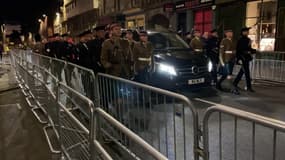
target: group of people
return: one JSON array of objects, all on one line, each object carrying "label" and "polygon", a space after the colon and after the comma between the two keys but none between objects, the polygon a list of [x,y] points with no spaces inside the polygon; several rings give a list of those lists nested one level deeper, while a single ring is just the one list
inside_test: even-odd
[{"label": "group of people", "polygon": [[[142,30],[141,31],[127,30],[123,31],[121,25],[117,23],[106,26],[98,26],[92,31],[85,31],[77,36],[78,40],[77,44],[68,34],[60,35],[56,34],[48,38],[43,47],[39,47],[42,43],[39,36],[34,38],[37,42],[34,48],[34,52],[40,52],[48,56],[66,60],[71,62],[93,70],[95,73],[102,72],[112,75],[128,79],[133,79],[139,82],[146,82],[148,78],[147,73],[151,65],[152,59],[153,46],[148,40],[148,35],[146,31]],[[252,59],[252,54],[256,52],[251,47],[251,41],[248,37],[249,31],[250,28],[242,28],[241,32],[241,36],[236,44],[233,40],[233,30],[224,30],[225,37],[220,41],[218,35],[216,28],[209,33],[204,33],[202,37],[200,30],[195,30],[192,39],[188,41],[190,47],[195,52],[206,51],[207,55],[212,62],[213,66],[212,77],[217,89],[223,91],[222,84],[225,79],[232,79],[232,74],[235,63],[242,66],[236,78],[233,82],[232,93],[239,94],[239,89],[238,85],[244,73],[245,74],[246,80],[246,87],[247,91],[254,92],[252,88],[251,83],[249,67],[249,63]],[[218,73],[222,74],[221,77],[218,81]]]},{"label": "group of people", "polygon": [[[250,28],[246,27],[241,29],[241,34],[239,39],[237,43],[234,42],[233,37],[233,31],[229,29],[224,31],[224,37],[220,42],[216,28],[209,33],[204,33],[202,37],[200,30],[194,30],[194,37],[188,42],[193,51],[198,52],[202,51],[206,51],[207,56],[209,57],[213,65],[212,77],[217,89],[223,91],[222,84],[225,79],[232,79],[234,65],[241,65],[241,68],[238,74],[232,84],[231,92],[234,94],[240,94],[238,85],[244,73],[245,74],[246,80],[246,90],[250,92],[255,92],[252,88],[250,75],[249,64],[252,59],[252,54],[256,54],[256,50],[251,47],[251,41],[249,37],[248,38]],[[217,76],[219,72],[221,74],[221,78],[218,80]]]},{"label": "group of people", "polygon": [[[146,31],[142,30],[138,31],[130,30],[122,30],[121,24],[115,23],[107,26],[98,26],[92,31],[88,30],[83,32],[77,36],[78,41],[77,43],[67,34],[62,35],[56,34],[51,37],[49,37],[47,42],[41,43],[39,37],[34,37],[37,42],[34,48],[34,52],[42,53],[47,56],[56,58],[68,61],[93,70],[96,73],[101,72],[128,79],[133,79],[140,82],[145,82],[147,77],[145,73],[149,68],[151,63],[152,51],[153,49],[151,44],[148,40],[148,35]],[[43,43],[42,47],[39,46]]]}]

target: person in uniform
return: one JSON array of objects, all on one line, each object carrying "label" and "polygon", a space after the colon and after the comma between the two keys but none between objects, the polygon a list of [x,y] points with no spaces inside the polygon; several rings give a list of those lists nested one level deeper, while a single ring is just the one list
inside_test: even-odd
[{"label": "person in uniform", "polygon": [[101,62],[105,69],[107,74],[120,77],[129,79],[130,77],[131,79],[131,67],[133,63],[130,46],[128,41],[124,39],[121,38],[121,25],[117,23],[115,23],[110,26],[111,37],[105,41],[104,41],[102,45],[101,58]]},{"label": "person in uniform", "polygon": [[87,43],[90,39],[91,41],[92,33],[89,29],[88,31],[85,31],[80,34],[79,34],[78,38],[79,36],[79,42],[76,47],[77,47],[77,51],[79,56],[79,65],[80,65],[87,68],[92,69],[92,58],[89,52],[89,49]]},{"label": "person in uniform", "polygon": [[[62,52],[64,56],[63,59],[69,62],[76,64],[78,60],[78,56],[77,54],[76,47],[72,39],[68,33],[66,33],[62,35],[61,53]],[[67,85],[71,87],[72,86],[71,82],[73,73],[74,73],[74,67],[72,65],[68,65],[68,67],[64,67],[64,72]]]},{"label": "person in uniform", "polygon": [[198,52],[202,52],[203,50],[203,44],[201,40],[201,32],[198,30],[194,30],[194,37],[191,41],[190,43],[190,47],[191,47],[193,51]]},{"label": "person in uniform", "polygon": [[102,65],[100,60],[101,54],[102,45],[105,40],[105,26],[98,26],[94,29],[95,31],[95,38],[87,42],[87,45],[89,49],[90,54],[92,58],[92,68],[95,74],[96,73],[100,72],[103,73],[104,71],[104,67]]},{"label": "person in uniform", "polygon": [[218,81],[216,86],[218,90],[224,91],[223,90],[221,86],[222,83],[227,77],[230,73],[230,64],[235,58],[235,47],[232,38],[233,38],[233,34],[232,30],[226,30],[224,31],[225,35],[225,38],[221,41],[220,45],[220,49],[219,58],[221,66],[222,72],[222,76],[220,80]]},{"label": "person in uniform", "polygon": [[129,41],[131,50],[133,51],[135,43],[134,37],[132,36],[134,36],[133,31],[129,29],[129,30],[126,31],[126,36],[125,36],[128,41]]},{"label": "person in uniform", "polygon": [[246,90],[250,92],[254,92],[254,90],[252,88],[250,75],[249,64],[252,59],[252,54],[256,53],[256,50],[251,47],[251,41],[249,37],[248,38],[250,28],[246,27],[241,29],[241,36],[239,40],[238,41],[236,49],[237,51],[237,61],[239,65],[240,63],[242,67],[241,68],[236,78],[233,83],[234,87],[233,92],[235,94],[239,94],[238,88],[238,84],[240,81],[243,75],[244,74],[245,74],[246,82]]},{"label": "person in uniform", "polygon": [[207,49],[207,55],[210,59],[213,65],[213,66],[211,74],[212,74],[212,79],[215,85],[217,84],[217,67],[219,63],[219,41],[218,34],[216,29],[214,29],[210,32],[211,34],[207,42],[207,46],[206,51]]},{"label": "person in uniform", "polygon": [[[92,58],[90,54],[89,49],[86,43],[90,40],[92,36],[92,32],[89,30],[87,31],[85,31],[79,35],[79,42],[76,46],[78,55],[79,55],[79,65],[80,65],[86,68],[92,69]],[[90,79],[90,75],[87,74],[87,72],[82,72],[81,75],[82,84],[84,88],[85,93],[87,97],[92,98],[94,97],[93,93],[94,93],[92,89],[89,88]]]},{"label": "person in uniform", "polygon": [[151,62],[153,52],[153,48],[152,44],[148,41],[148,36],[146,31],[140,31],[140,42],[136,43],[134,46],[133,54],[134,58],[134,66],[135,76],[135,80],[142,83],[147,83],[148,79],[148,72],[151,65],[152,60]]}]

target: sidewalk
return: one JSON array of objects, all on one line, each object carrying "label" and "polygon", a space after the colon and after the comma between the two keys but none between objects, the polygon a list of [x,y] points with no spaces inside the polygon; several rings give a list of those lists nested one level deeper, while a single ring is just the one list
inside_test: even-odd
[{"label": "sidewalk", "polygon": [[[26,102],[25,98],[17,84],[13,68],[9,65],[0,63],[0,160],[48,160],[52,159],[42,128],[43,126],[39,123],[37,121]],[[8,61],[7,57],[4,58],[5,63]]]}]

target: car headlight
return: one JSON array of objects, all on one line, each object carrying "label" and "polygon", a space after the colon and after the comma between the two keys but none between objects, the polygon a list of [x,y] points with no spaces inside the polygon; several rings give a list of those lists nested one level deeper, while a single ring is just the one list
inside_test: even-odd
[{"label": "car headlight", "polygon": [[213,69],[213,64],[210,60],[208,63],[208,70],[210,73]]},{"label": "car headlight", "polygon": [[177,76],[177,73],[174,67],[170,65],[164,64],[159,64],[159,71],[165,73],[166,73],[173,76]]}]

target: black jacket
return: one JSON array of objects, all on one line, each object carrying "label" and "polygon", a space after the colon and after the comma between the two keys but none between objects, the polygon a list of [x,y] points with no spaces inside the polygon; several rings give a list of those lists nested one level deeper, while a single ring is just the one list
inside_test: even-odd
[{"label": "black jacket", "polygon": [[219,61],[219,41],[218,37],[211,36],[208,40],[207,43],[206,47],[207,55],[212,61],[218,63]]},{"label": "black jacket", "polygon": [[92,58],[90,54],[89,49],[86,43],[82,42],[79,42],[76,47],[77,47],[77,52],[79,56],[79,65],[80,65],[87,68],[92,69]]},{"label": "black jacket", "polygon": [[238,60],[249,61],[253,60],[252,59],[251,53],[252,54],[256,52],[256,50],[251,47],[251,41],[247,36],[243,36],[238,40],[237,44],[236,53],[237,51],[236,55]]}]

